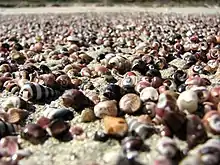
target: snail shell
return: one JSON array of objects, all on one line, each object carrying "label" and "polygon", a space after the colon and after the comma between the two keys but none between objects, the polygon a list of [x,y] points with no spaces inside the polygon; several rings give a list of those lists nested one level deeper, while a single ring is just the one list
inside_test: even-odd
[{"label": "snail shell", "polygon": [[69,76],[67,75],[61,75],[56,78],[56,83],[62,87],[64,88],[68,88],[73,86],[73,85]]},{"label": "snail shell", "polygon": [[135,94],[131,93],[125,95],[120,99],[119,104],[120,110],[121,110],[127,113],[133,113],[139,110],[141,106],[141,101],[139,96]]},{"label": "snail shell", "polygon": [[14,124],[14,123],[18,123],[28,117],[29,113],[28,111],[22,109],[16,108],[10,108],[7,112],[8,115],[7,122]]},{"label": "snail shell", "polygon": [[207,112],[203,118],[203,123],[208,131],[214,134],[219,135],[220,133],[220,114],[216,111],[211,111]]},{"label": "snail shell", "polygon": [[27,102],[20,97],[16,96],[14,96],[7,98],[8,99],[4,102],[3,102],[2,106],[5,111],[6,111],[10,108],[17,108],[24,109],[28,109],[29,105]]},{"label": "snail shell", "polygon": [[43,113],[44,117],[45,117],[52,120],[57,119],[68,120],[72,120],[74,116],[73,111],[69,110],[70,109],[60,108],[62,109],[58,108],[47,108]]},{"label": "snail shell", "polygon": [[185,91],[181,93],[180,94],[177,100],[177,104],[180,110],[182,111],[186,110],[190,113],[192,113],[196,111],[198,107],[198,101],[199,103],[198,97],[196,93],[197,92],[195,92],[191,90],[186,90],[188,91]]},{"label": "snail shell", "polygon": [[20,91],[19,94],[23,99],[28,100],[39,100],[48,99],[52,97],[55,97],[59,95],[59,92],[55,90],[53,90],[53,89],[46,86],[41,85],[36,83],[28,83],[24,84],[24,86],[22,86]]},{"label": "snail shell", "polygon": [[147,87],[145,88],[141,91],[140,96],[141,101],[145,102],[148,101],[157,101],[159,97],[159,93],[158,92],[155,88],[151,87]]}]

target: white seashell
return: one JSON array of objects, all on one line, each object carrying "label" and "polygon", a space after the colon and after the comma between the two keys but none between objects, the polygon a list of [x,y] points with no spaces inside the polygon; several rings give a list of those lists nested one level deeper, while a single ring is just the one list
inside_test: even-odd
[{"label": "white seashell", "polygon": [[198,107],[198,102],[199,102],[197,94],[192,90],[188,90],[183,92],[179,95],[179,96],[177,100],[177,105],[181,111],[187,110],[190,113],[192,113],[196,111]]},{"label": "white seashell", "polygon": [[140,96],[141,101],[145,102],[146,101],[157,101],[159,97],[158,91],[154,88],[152,87],[147,87],[145,88],[141,91]]},{"label": "white seashell", "polygon": [[113,117],[117,116],[118,111],[117,106],[117,102],[114,100],[107,100],[105,101],[99,102],[99,103],[95,105],[94,110],[95,116],[99,118],[102,118],[107,115],[108,116],[115,116]]}]

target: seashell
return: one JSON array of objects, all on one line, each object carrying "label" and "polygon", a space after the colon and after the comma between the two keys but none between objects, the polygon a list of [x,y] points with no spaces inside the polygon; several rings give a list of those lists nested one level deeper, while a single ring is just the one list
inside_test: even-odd
[{"label": "seashell", "polygon": [[156,107],[156,103],[154,102],[148,101],[146,102],[145,102],[143,107],[142,110],[143,113],[146,114],[152,119],[155,117],[156,113],[155,109]]},{"label": "seashell", "polygon": [[216,60],[210,60],[206,63],[208,64],[202,69],[208,73],[214,74],[214,72],[215,74],[218,68],[219,64],[220,63]]},{"label": "seashell", "polygon": [[170,79],[166,79],[163,81],[163,85],[168,87],[170,91],[171,90],[176,91],[177,87],[177,84],[173,81],[175,80]]},{"label": "seashell", "polygon": [[7,72],[11,72],[11,68],[9,64],[4,64],[0,65],[0,72],[4,73]]},{"label": "seashell", "polygon": [[210,80],[206,79],[207,78],[202,78],[198,75],[194,76],[192,76],[188,78],[185,82],[186,85],[189,86],[204,86],[211,85],[211,84]]},{"label": "seashell", "polygon": [[18,123],[23,120],[27,118],[29,114],[29,112],[25,110],[17,108],[10,108],[10,110],[9,108],[7,112],[8,116],[7,121],[8,122],[13,124]]},{"label": "seashell", "polygon": [[46,129],[50,123],[51,121],[51,120],[45,117],[40,117],[37,121],[38,126],[39,125],[44,129]]},{"label": "seashell", "polygon": [[160,72],[158,71],[160,70],[154,69],[150,69],[146,72],[146,76],[151,77],[160,77],[161,78],[162,77]]},{"label": "seashell", "polygon": [[122,74],[126,72],[130,68],[130,64],[127,59],[123,57],[118,55],[119,56],[117,56],[110,58],[110,60],[108,62],[107,67],[111,69],[113,68],[117,70],[118,72]]},{"label": "seashell", "polygon": [[73,85],[69,76],[67,75],[61,75],[56,78],[56,82],[60,87],[65,89],[73,87]]},{"label": "seashell", "polygon": [[82,135],[84,131],[81,127],[77,126],[72,126],[69,131],[72,135],[73,136],[77,136]]},{"label": "seashell", "polygon": [[0,89],[2,89],[5,82],[8,81],[12,80],[12,78],[10,77],[0,77]]},{"label": "seashell", "polygon": [[188,70],[189,75],[196,74],[204,74],[203,68],[205,67],[200,64],[195,64],[197,65],[192,65],[189,71]]},{"label": "seashell", "polygon": [[206,51],[208,49],[208,45],[207,42],[201,42],[199,45],[199,50]]},{"label": "seashell", "polygon": [[128,113],[133,113],[139,110],[141,106],[141,101],[139,96],[135,94],[131,93],[129,93],[125,95],[120,99],[119,103],[119,107],[121,111],[125,111],[123,112],[130,114]]},{"label": "seashell", "polygon": [[103,101],[98,103],[98,104],[95,105],[94,110],[95,116],[99,118],[102,118],[107,115],[108,116],[117,116],[118,112],[117,103],[115,100],[106,100],[108,101]]},{"label": "seashell", "polygon": [[109,135],[120,136],[120,137],[125,135],[126,134],[128,130],[128,126],[125,119],[117,117],[105,116],[104,119],[104,127],[105,133],[107,133]]},{"label": "seashell", "polygon": [[82,64],[88,64],[94,59],[85,53],[80,53],[82,54],[79,54],[78,58],[78,62]]},{"label": "seashell", "polygon": [[88,106],[93,105],[92,101],[89,100],[88,97],[87,97],[80,91],[76,89],[69,89],[71,90],[66,90],[62,96],[61,96],[63,103],[64,106],[68,107],[72,107],[77,111],[81,110],[85,107]]},{"label": "seashell", "polygon": [[65,121],[72,120],[74,117],[73,111],[70,110],[65,108],[48,108],[43,112],[43,116],[51,120],[57,119],[61,119]]},{"label": "seashell", "polygon": [[137,119],[137,121],[141,123],[148,124],[152,123],[152,118],[148,115],[140,115]]},{"label": "seashell", "polygon": [[102,76],[108,74],[109,73],[109,69],[104,66],[100,65],[96,65],[98,66],[95,66],[94,70],[98,76]]},{"label": "seashell", "polygon": [[198,97],[196,93],[197,92],[195,92],[191,90],[187,90],[187,91],[182,92],[179,96],[177,100],[177,104],[180,110],[183,111],[187,110],[187,112],[192,113],[196,112],[198,107],[198,103],[199,103]]},{"label": "seashell", "polygon": [[192,90],[196,92],[200,103],[202,103],[206,101],[208,101],[209,97],[210,97],[210,93],[208,89],[207,88],[203,86],[198,86],[200,87],[194,86],[196,87],[192,87],[190,90]]},{"label": "seashell", "polygon": [[13,108],[28,109],[29,109],[29,107],[30,105],[24,100],[20,97],[16,96],[11,96],[13,97],[8,97],[6,101],[2,103],[2,108],[6,111],[8,111],[8,109]]},{"label": "seashell", "polygon": [[167,62],[165,58],[163,57],[159,57],[155,62],[155,64],[156,68],[161,69],[165,69],[167,66]]},{"label": "seashell", "polygon": [[52,72],[48,66],[43,64],[42,63],[39,67],[40,73],[44,74],[48,74]]},{"label": "seashell", "polygon": [[107,84],[109,85],[104,89],[104,91],[103,95],[107,98],[111,100],[114,100],[119,101],[122,96],[122,90],[120,86],[112,83],[111,84]]},{"label": "seashell", "polygon": [[189,155],[191,156],[186,156],[180,163],[180,165],[191,165],[189,164],[197,165],[201,165],[202,163],[202,161],[199,155]]},{"label": "seashell", "polygon": [[106,141],[110,138],[109,137],[106,133],[100,131],[96,131],[94,136],[94,140],[97,141],[105,142]]},{"label": "seashell", "polygon": [[139,72],[143,74],[145,74],[146,70],[146,64],[143,60],[139,59],[135,59],[132,63],[131,70],[134,70]]},{"label": "seashell", "polygon": [[140,98],[142,102],[150,101],[154,101],[153,102],[158,100],[159,96],[159,94],[155,88],[151,87],[147,87],[143,89],[140,94]]},{"label": "seashell", "polygon": [[164,137],[166,136],[162,137],[161,137],[158,142],[156,148],[160,155],[164,156],[168,158],[174,158],[176,155],[178,151],[177,145],[174,140],[168,137]]},{"label": "seashell", "polygon": [[32,143],[33,144],[39,144],[45,141],[47,137],[47,133],[40,125],[36,124],[27,124],[24,128],[22,132],[21,133],[21,137],[26,140]]},{"label": "seashell", "polygon": [[11,156],[12,155],[18,152],[19,148],[18,143],[18,138],[14,136],[7,136],[3,138],[2,138],[0,142],[0,145],[1,149],[6,149],[7,154]]},{"label": "seashell", "polygon": [[209,49],[209,51],[206,56],[207,56],[208,61],[209,60],[213,60],[211,59],[217,60],[220,54],[220,50],[213,48],[214,49]]},{"label": "seashell", "polygon": [[1,120],[0,121],[0,129],[1,127],[0,131],[0,134],[1,138],[7,136],[11,135],[15,135],[18,134],[19,130],[20,132],[20,126],[6,122],[5,122]]},{"label": "seashell", "polygon": [[138,82],[135,86],[135,91],[139,93],[144,89],[144,88],[152,86],[151,85],[151,83],[150,82],[141,80],[141,81]]},{"label": "seashell", "polygon": [[121,145],[123,150],[123,154],[129,159],[136,158],[134,157],[138,156],[138,152],[140,151],[144,144],[143,140],[140,137],[136,136],[128,136],[126,137],[122,140]]},{"label": "seashell", "polygon": [[187,118],[187,140],[188,148],[190,149],[196,146],[196,145],[204,143],[208,138],[205,128],[201,120],[198,116],[194,115],[188,115]]},{"label": "seashell", "polygon": [[20,91],[19,94],[23,99],[28,100],[39,100],[48,99],[52,97],[55,97],[59,95],[59,92],[55,90],[52,89],[52,88],[35,83],[25,83],[24,86],[22,86]]},{"label": "seashell", "polygon": [[54,87],[56,84],[56,80],[55,82],[56,78],[55,75],[54,75],[51,73],[47,74],[43,74],[37,77],[38,81],[39,84],[44,85],[50,87]]},{"label": "seashell", "polygon": [[58,119],[57,119],[55,120],[54,120],[50,123],[46,129],[46,130],[50,136],[57,138],[61,137],[60,136],[64,135],[69,132],[70,127],[69,124],[62,120]]},{"label": "seashell", "polygon": [[14,154],[13,154],[11,158],[13,162],[17,162],[26,157],[30,157],[28,156],[32,155],[32,152],[28,150],[19,150]]},{"label": "seashell", "polygon": [[8,83],[6,82],[7,85],[4,84],[5,88],[5,90],[13,94],[18,94],[20,90],[20,86],[17,84],[19,83],[11,82]]},{"label": "seashell", "polygon": [[183,83],[187,80],[188,76],[187,73],[181,70],[176,70],[172,76],[174,80],[174,82],[178,85],[182,84]]},{"label": "seashell", "polygon": [[128,131],[131,133],[133,133],[137,135],[143,139],[143,140],[149,137],[155,132],[155,128],[154,126],[150,124],[145,124],[140,122],[139,123],[137,119],[129,119],[127,120],[128,126]]},{"label": "seashell", "polygon": [[213,134],[219,135],[220,133],[220,126],[219,128],[220,120],[220,114],[216,111],[210,111],[208,112],[207,112],[203,118],[203,123],[206,129]]},{"label": "seashell", "polygon": [[135,76],[130,76],[123,78],[121,81],[121,87],[128,92],[129,92],[133,91],[135,86],[137,82],[137,77]]},{"label": "seashell", "polygon": [[210,99],[209,97],[210,101],[212,101],[214,104],[218,104],[220,100],[220,86],[215,86],[217,87],[212,87],[210,90]]}]

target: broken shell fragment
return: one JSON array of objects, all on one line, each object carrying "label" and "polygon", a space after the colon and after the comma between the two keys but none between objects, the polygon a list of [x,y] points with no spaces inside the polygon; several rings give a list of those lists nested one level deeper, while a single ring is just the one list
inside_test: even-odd
[{"label": "broken shell fragment", "polygon": [[125,119],[117,117],[105,116],[104,119],[104,129],[107,134],[115,136],[123,136],[127,133],[128,129],[128,126]]},{"label": "broken shell fragment", "polygon": [[119,104],[120,110],[125,111],[123,112],[130,114],[128,113],[133,113],[139,110],[141,106],[141,101],[139,96],[135,94],[131,93],[125,95],[120,99]]}]

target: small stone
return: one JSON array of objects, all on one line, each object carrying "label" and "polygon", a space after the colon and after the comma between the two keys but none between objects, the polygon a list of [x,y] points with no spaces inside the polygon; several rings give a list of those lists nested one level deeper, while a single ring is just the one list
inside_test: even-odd
[{"label": "small stone", "polygon": [[140,109],[141,105],[141,101],[139,96],[135,94],[131,93],[124,95],[121,99],[119,103],[120,110],[121,110],[127,113],[133,113]]},{"label": "small stone", "polygon": [[117,117],[113,117],[107,116],[105,117],[104,118],[104,129],[106,133],[110,135],[123,136],[127,133],[128,129],[128,126],[126,120],[122,118]]},{"label": "small stone", "polygon": [[95,104],[94,110],[95,116],[99,118],[103,118],[105,116],[117,116],[118,111],[117,106],[117,102],[114,100],[108,100],[100,102],[96,105]]},{"label": "small stone", "polygon": [[94,137],[94,138],[95,141],[99,141],[103,142],[107,141],[109,137],[108,136],[106,133],[100,131],[96,131]]},{"label": "small stone", "polygon": [[84,109],[81,113],[81,121],[84,122],[90,122],[95,120],[96,118],[96,117],[93,110],[88,108]]}]

